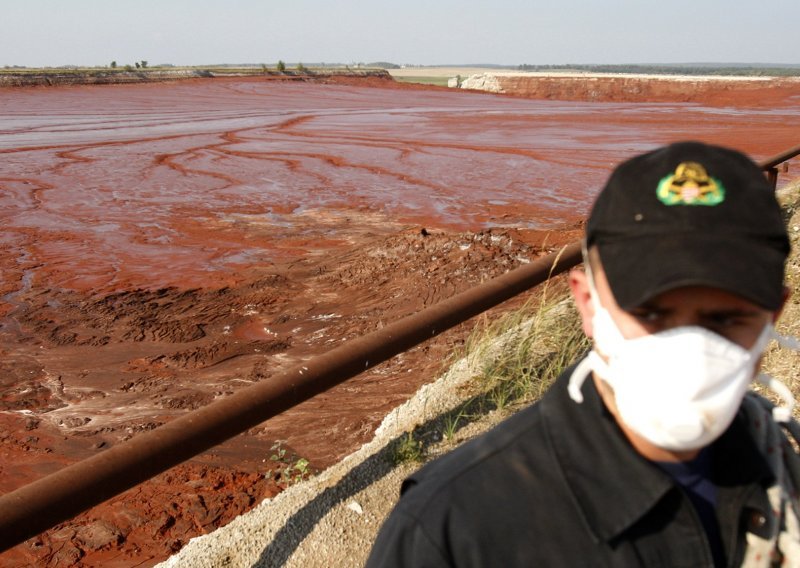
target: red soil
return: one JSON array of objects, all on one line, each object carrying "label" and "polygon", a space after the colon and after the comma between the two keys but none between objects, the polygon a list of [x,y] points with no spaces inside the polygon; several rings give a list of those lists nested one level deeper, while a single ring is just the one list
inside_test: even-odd
[{"label": "red soil", "polygon": [[525,98],[609,102],[691,102],[714,106],[734,106],[738,108],[783,106],[800,102],[800,78],[744,78],[740,77],[721,79],[709,77],[675,78],[656,78],[633,76],[589,76],[577,78],[570,76],[531,77],[519,76],[508,77],[500,76],[498,80],[504,92]]},{"label": "red soil", "polygon": [[[556,102],[406,86],[369,78],[355,86],[352,79],[331,79],[328,85],[241,79],[199,80],[162,84],[2,90],[0,145],[0,317],[0,491],[8,491],[125,440],[350,339],[430,305],[579,237],[578,223],[614,163],[631,154],[676,139],[695,138],[738,147],[761,159],[799,143],[800,121],[794,90],[763,108],[751,108],[763,99],[745,89],[741,105],[725,83],[715,104]],[[190,538],[219,526],[282,488],[272,445],[280,439],[288,455],[306,456],[317,469],[335,462],[367,440],[386,412],[434,377],[446,357],[470,331],[465,324],[1,555],[0,564],[11,566],[149,566],[169,555]]]}]

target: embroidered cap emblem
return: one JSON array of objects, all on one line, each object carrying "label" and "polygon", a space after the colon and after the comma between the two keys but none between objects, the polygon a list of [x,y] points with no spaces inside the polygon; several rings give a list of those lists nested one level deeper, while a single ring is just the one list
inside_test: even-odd
[{"label": "embroidered cap emblem", "polygon": [[677,166],[675,172],[661,179],[658,185],[657,192],[658,199],[666,205],[699,205],[714,206],[725,200],[725,188],[719,180],[709,177],[705,169],[701,164],[694,162],[683,162]]}]

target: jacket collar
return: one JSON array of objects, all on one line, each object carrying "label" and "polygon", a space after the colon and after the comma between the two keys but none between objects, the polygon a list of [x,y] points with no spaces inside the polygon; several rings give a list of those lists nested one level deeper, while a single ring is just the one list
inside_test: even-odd
[{"label": "jacket collar", "polygon": [[[568,396],[567,385],[574,366],[566,370],[541,401],[546,433],[553,453],[575,504],[592,535],[599,541],[609,541],[620,535],[644,517],[674,486],[673,481],[632,447],[601,399],[593,380],[587,379],[582,386],[584,401],[579,405]],[[727,470],[725,484],[743,484],[770,476],[770,470],[736,420],[715,445],[724,448],[725,462],[739,464]],[[719,452],[714,451],[715,463]]]}]

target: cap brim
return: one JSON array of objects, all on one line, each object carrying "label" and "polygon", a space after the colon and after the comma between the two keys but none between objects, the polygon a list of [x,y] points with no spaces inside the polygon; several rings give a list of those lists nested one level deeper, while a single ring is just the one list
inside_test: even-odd
[{"label": "cap brim", "polygon": [[661,293],[684,286],[707,286],[724,290],[744,298],[768,310],[777,310],[783,302],[784,253],[770,242],[736,236],[679,234],[665,236],[645,235],[635,239],[628,239],[597,244],[603,268],[616,301],[624,309],[632,309]]}]

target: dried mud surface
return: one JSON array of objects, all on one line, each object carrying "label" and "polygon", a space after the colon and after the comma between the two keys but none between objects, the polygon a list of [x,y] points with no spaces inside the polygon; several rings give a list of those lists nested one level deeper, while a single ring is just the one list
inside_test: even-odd
[{"label": "dried mud surface", "polygon": [[[740,107],[671,103],[598,103],[545,101],[404,86],[373,78],[336,80],[327,85],[270,82],[256,79],[223,79],[148,85],[0,89],[0,426],[0,491],[6,492],[125,440],[318,354],[511,269],[578,237],[581,217],[615,161],[672,139],[695,138],[736,146],[761,159],[799,143],[800,115],[795,94],[761,109],[749,98]],[[317,470],[336,462],[368,439],[383,416],[432,378],[470,330],[465,324],[5,553],[0,563],[10,566],[149,566],[283,488],[282,464],[270,459],[276,440],[286,452],[283,463],[305,456]]]}]

